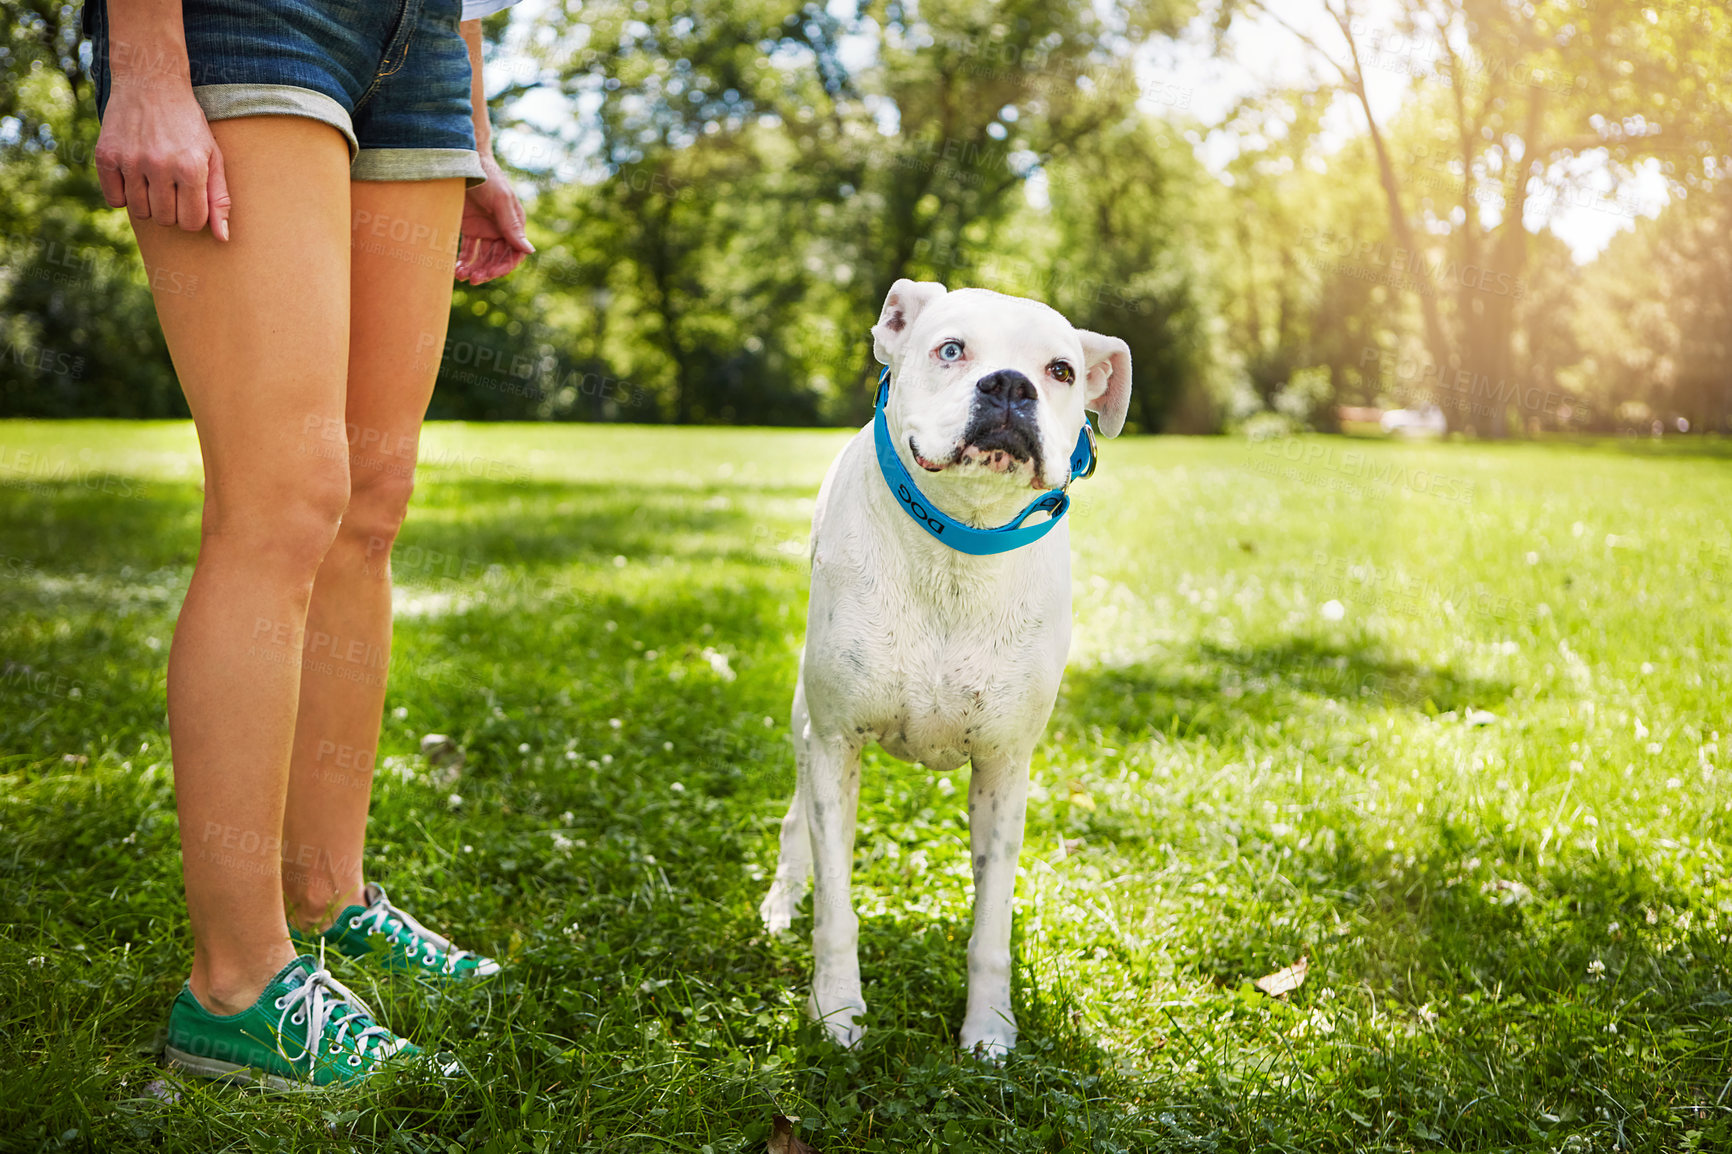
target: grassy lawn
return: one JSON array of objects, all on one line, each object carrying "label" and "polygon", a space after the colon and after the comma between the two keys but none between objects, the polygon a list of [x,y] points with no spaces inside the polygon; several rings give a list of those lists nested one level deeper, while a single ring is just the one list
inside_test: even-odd
[{"label": "grassy lawn", "polygon": [[[457,1051],[470,1075],[454,1086],[399,1079],[338,1096],[266,1099],[166,1080],[149,1053],[189,961],[162,698],[167,643],[197,545],[197,449],[185,425],[0,424],[0,1147],[27,1149],[251,1149],[761,1151],[776,1112],[822,1151],[1721,1150],[1732,1148],[1729,826],[1732,453],[1635,445],[1404,446],[1342,440],[1109,442],[1074,511],[1077,639],[1056,714],[1037,756],[1015,923],[1022,1047],[1000,1068],[958,1055],[969,909],[964,780],[867,754],[856,871],[869,1028],[858,1052],[835,1051],[802,1018],[810,916],[777,941],[756,922],[793,773],[785,726],[806,602],[805,535],[816,485],[845,433],[436,426],[398,558],[398,639],[373,810],[371,873],[408,909],[509,963],[502,980],[445,998],[342,970],[400,1032]],[[450,734],[467,754],[457,783],[437,783],[416,749],[427,732]],[[1306,983],[1276,1000],[1250,982],[1304,957]]]}]

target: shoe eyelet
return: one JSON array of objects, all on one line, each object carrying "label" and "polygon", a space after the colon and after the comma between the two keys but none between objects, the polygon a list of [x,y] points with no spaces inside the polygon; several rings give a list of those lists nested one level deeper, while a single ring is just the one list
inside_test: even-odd
[{"label": "shoe eyelet", "polygon": [[359,1055],[353,1055],[348,1058],[348,1065],[357,1068],[363,1063]]},{"label": "shoe eyelet", "polygon": [[287,997],[280,997],[274,1000],[274,1007],[280,1010],[285,1008]]},{"label": "shoe eyelet", "polygon": [[305,1020],[305,1016],[304,1012],[298,1011],[290,1017],[291,1022],[297,1025],[302,1024]]},{"label": "shoe eyelet", "polygon": [[360,917],[355,917],[348,920],[348,926],[352,929],[359,928],[360,924]]}]

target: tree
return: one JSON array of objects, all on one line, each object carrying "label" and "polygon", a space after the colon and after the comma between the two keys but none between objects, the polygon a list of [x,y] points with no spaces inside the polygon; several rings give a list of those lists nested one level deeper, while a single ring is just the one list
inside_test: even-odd
[{"label": "tree", "polygon": [[1138,114],[1072,143],[1046,168],[1056,242],[1043,279],[1046,299],[1078,326],[1121,336],[1131,348],[1133,369],[1132,420],[1143,431],[1161,431],[1178,424],[1193,431],[1214,425],[1209,393],[1218,358],[1210,331],[1211,303],[1206,297],[1205,252],[1195,243],[1206,211],[1193,200],[1210,183],[1182,138],[1163,122]]},{"label": "tree", "polygon": [[[1678,73],[1661,62],[1669,39],[1654,29],[1686,19],[1680,11],[1650,19],[1647,8],[1627,0],[1600,0],[1587,8],[1569,0],[1401,0],[1395,22],[1381,33],[1349,0],[1321,0],[1341,43],[1332,49],[1297,26],[1266,0],[1246,0],[1245,7],[1287,27],[1338,80],[1363,113],[1394,238],[1403,251],[1416,257],[1421,275],[1415,286],[1440,393],[1450,393],[1456,380],[1489,381],[1492,395],[1524,370],[1516,363],[1518,306],[1530,275],[1530,229],[1544,221],[1544,201],[1561,202],[1583,192],[1596,167],[1579,163],[1586,152],[1604,155],[1614,177],[1629,177],[1634,163],[1655,153],[1661,131],[1644,117],[1675,114],[1688,126],[1674,88]],[[1398,154],[1369,102],[1368,71],[1378,67],[1399,68],[1415,78],[1418,115],[1448,126],[1437,152],[1407,159]],[[1451,176],[1441,196],[1410,189],[1415,174],[1441,171]],[[1507,405],[1493,402],[1482,430],[1496,436],[1506,432]],[[1425,284],[1444,286],[1453,297],[1453,312],[1447,315]],[[1630,80],[1635,75],[1667,85],[1647,88]],[[1459,408],[1461,398],[1444,395],[1445,412]]]}]

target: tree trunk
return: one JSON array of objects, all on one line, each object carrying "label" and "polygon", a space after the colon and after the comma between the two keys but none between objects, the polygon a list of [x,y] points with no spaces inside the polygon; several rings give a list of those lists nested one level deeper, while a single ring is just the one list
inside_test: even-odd
[{"label": "tree trunk", "polygon": [[[1365,115],[1378,166],[1380,184],[1384,193],[1392,229],[1399,245],[1423,266],[1423,252],[1403,207],[1399,180],[1382,131],[1369,104],[1366,82],[1356,37],[1352,29],[1352,9],[1345,6],[1340,13],[1332,12],[1347,43],[1352,61],[1352,72],[1348,79]],[[1440,389],[1449,360],[1447,334],[1433,293],[1422,287],[1418,293],[1432,362],[1437,366]]]},{"label": "tree trunk", "polygon": [[[1486,327],[1488,370],[1502,397],[1505,383],[1516,378],[1514,342],[1518,301],[1515,286],[1524,283],[1529,249],[1524,219],[1530,178],[1538,157],[1544,154],[1539,139],[1542,130],[1545,94],[1540,88],[1531,89],[1522,141],[1523,154],[1519,165],[1508,165],[1510,185],[1505,191],[1506,216],[1500,227],[1493,292],[1479,291],[1489,317]],[[1501,438],[1508,434],[1508,403],[1501,401],[1493,405],[1490,436]],[[1519,398],[1524,394],[1518,383],[1514,391],[1519,412],[1524,411]],[[1508,276],[1508,292],[1499,291],[1505,287],[1504,277]]]}]

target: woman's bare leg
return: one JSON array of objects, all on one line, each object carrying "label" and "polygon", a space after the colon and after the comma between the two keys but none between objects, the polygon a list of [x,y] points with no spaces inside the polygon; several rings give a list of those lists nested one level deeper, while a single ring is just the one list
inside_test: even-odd
[{"label": "woman's bare leg", "polygon": [[294,953],[286,934],[280,884],[280,837],[301,675],[301,641],[314,578],[334,538],[349,495],[347,452],[308,453],[308,422],[342,419],[349,334],[349,157],[340,133],[304,117],[252,117],[211,125],[224,157],[234,204],[230,242],[145,221],[134,223],[163,330],[198,430],[206,485],[199,556],[170,650],[167,695],[188,908],[195,942],[191,986],[201,1003],[218,1014],[245,1008]]},{"label": "woman's bare leg", "polygon": [[432,391],[446,332],[464,182],[454,179],[418,182],[357,182],[352,185],[351,317],[346,426],[320,431],[321,443],[348,444],[351,498],[336,539],[318,572],[307,622],[306,653],[285,821],[283,887],[289,914],[303,929],[326,929],[339,909],[358,901],[363,887],[362,853],[391,644],[390,553],[410,497],[420,428]]}]

